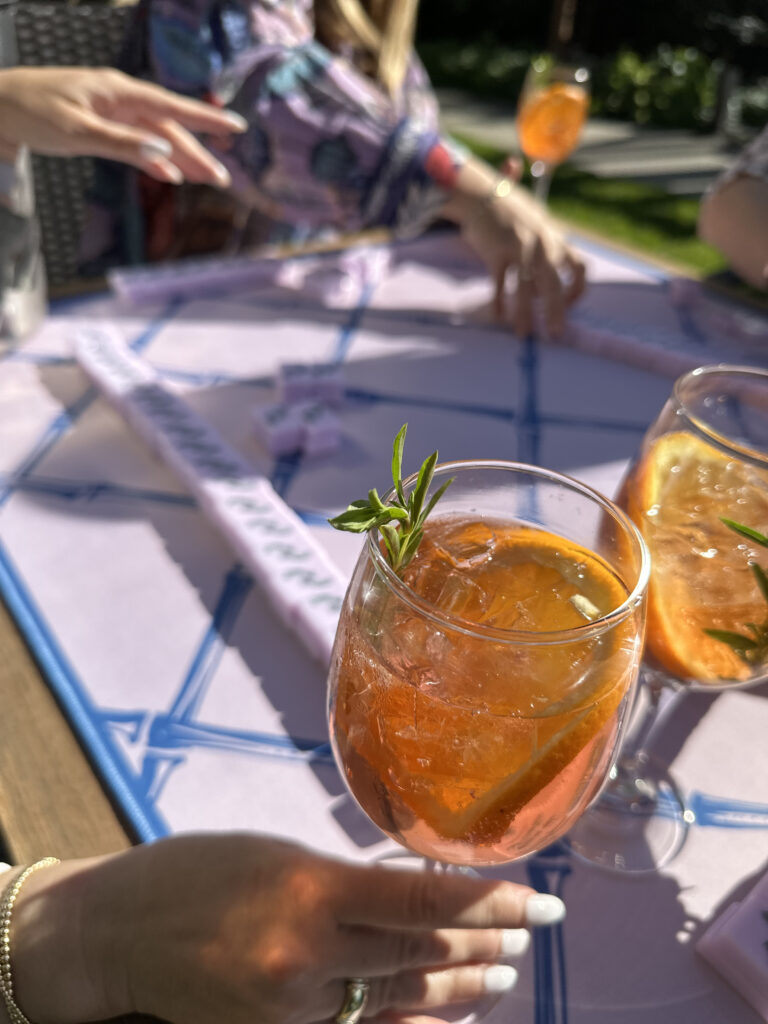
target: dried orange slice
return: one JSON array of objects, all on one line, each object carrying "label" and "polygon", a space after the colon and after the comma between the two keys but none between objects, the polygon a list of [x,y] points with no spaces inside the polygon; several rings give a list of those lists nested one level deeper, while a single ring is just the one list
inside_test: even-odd
[{"label": "dried orange slice", "polygon": [[749,679],[751,669],[725,644],[706,635],[706,628],[745,633],[748,622],[763,622],[766,607],[748,563],[757,553],[721,522],[723,516],[765,532],[768,527],[768,474],[731,456],[690,433],[679,431],[660,436],[652,445],[626,483],[623,494],[627,510],[642,531],[652,556],[652,571],[648,600],[647,649],[665,670],[678,677],[706,683]]}]

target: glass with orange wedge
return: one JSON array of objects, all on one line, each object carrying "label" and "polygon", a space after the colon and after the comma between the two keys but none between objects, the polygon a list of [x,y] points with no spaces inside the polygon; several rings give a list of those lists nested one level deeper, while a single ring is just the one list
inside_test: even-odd
[{"label": "glass with orange wedge", "polygon": [[[595,491],[558,473],[505,462],[461,462],[432,467],[435,487],[453,481],[423,524],[415,552],[405,565],[393,564],[389,542],[374,526],[357,563],[340,618],[329,678],[330,731],[336,758],[353,797],[381,830],[409,850],[437,862],[473,866],[506,863],[546,846],[566,831],[599,791],[613,762],[637,676],[643,636],[649,557],[638,531],[624,513]],[[406,507],[424,472],[403,482],[401,496]]]},{"label": "glass with orange wedge", "polygon": [[643,670],[648,706],[630,748],[625,750],[602,797],[569,836],[572,848],[583,857],[614,869],[632,872],[652,871],[671,860],[681,847],[693,818],[668,770],[647,754],[649,734],[657,722],[660,702],[670,709],[684,692],[752,685],[768,680],[768,486],[768,371],[746,367],[712,366],[690,372],[676,381],[670,399],[648,432],[616,498],[639,528],[651,553],[652,569],[648,595],[648,618]]},{"label": "glass with orange wedge", "polygon": [[549,57],[541,56],[533,61],[525,80],[518,105],[516,125],[520,148],[530,162],[535,194],[541,201],[546,201],[554,169],[566,159],[577,146],[588,112],[590,99],[588,70],[583,67],[573,67],[554,63]]}]

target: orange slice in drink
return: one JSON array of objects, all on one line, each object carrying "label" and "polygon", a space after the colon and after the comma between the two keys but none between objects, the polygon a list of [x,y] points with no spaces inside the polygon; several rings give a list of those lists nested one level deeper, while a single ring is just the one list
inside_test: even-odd
[{"label": "orange slice in drink", "polygon": [[502,840],[516,815],[574,762],[577,757],[604,731],[618,726],[617,713],[630,681],[630,670],[619,680],[602,678],[584,706],[570,712],[557,730],[520,769],[474,800],[462,813],[444,814],[435,806],[425,818],[432,821],[438,833],[449,839],[457,839],[479,845],[489,845]]},{"label": "orange slice in drink", "polygon": [[[635,620],[632,616],[601,635],[559,643],[476,649],[464,659],[458,658],[455,678],[445,665],[441,681],[450,703],[414,691],[413,686],[392,680],[387,687],[387,708],[378,727],[387,731],[383,741],[403,804],[442,837],[486,846],[503,839],[516,815],[562,773],[593,743],[602,751],[612,747],[610,732],[617,727],[617,713],[636,663]],[[628,595],[624,584],[599,556],[541,529],[497,529],[494,556],[475,576],[489,600],[482,610],[470,602],[461,609],[464,618],[504,628],[542,631],[572,628],[621,605]],[[431,544],[444,542],[450,550],[471,548],[474,527],[453,530],[449,521],[437,521],[423,555],[431,568],[418,589],[423,596],[442,575],[432,559]],[[482,702],[477,700],[477,680],[482,680]]]},{"label": "orange slice in drink", "polygon": [[580,86],[562,83],[555,83],[524,100],[517,119],[517,129],[522,150],[529,159],[542,161],[549,164],[559,164],[570,154],[577,144],[588,109],[588,95]]},{"label": "orange slice in drink", "polygon": [[748,563],[756,552],[720,521],[723,516],[765,532],[768,527],[768,474],[713,447],[700,438],[685,432],[672,432],[656,440],[625,485],[623,494],[628,512],[641,529],[652,556],[652,575],[649,589],[647,649],[665,670],[678,677],[706,683],[748,679],[752,671],[729,646],[706,635],[705,629],[719,629],[748,634],[746,623],[764,621],[766,608]]}]

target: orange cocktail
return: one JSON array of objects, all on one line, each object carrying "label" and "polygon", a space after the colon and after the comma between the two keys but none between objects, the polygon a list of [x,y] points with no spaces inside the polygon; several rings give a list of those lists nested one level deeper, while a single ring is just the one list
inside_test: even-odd
[{"label": "orange cocktail", "polygon": [[[642,545],[628,522],[595,503],[590,491],[552,473],[500,464],[461,464],[439,514],[428,520],[418,554],[399,577],[391,571],[373,540],[360,560],[343,609],[331,668],[331,731],[337,756],[353,795],[379,828],[413,851],[452,863],[489,864],[514,860],[560,837],[596,794],[613,760],[627,699],[637,672],[643,621]],[[572,492],[571,502],[591,503],[584,538],[553,533],[545,516],[498,515],[520,503],[522,478],[536,505]],[[479,496],[470,509],[462,490],[462,475],[471,476]],[[517,475],[504,499],[504,474]],[[486,496],[477,481],[494,478]]]},{"label": "orange cocktail", "polygon": [[[755,681],[768,674],[768,665],[752,664],[740,652],[712,635],[718,631],[754,637],[768,614],[767,600],[749,563],[761,561],[761,547],[734,533],[722,520],[735,520],[759,531],[768,532],[768,451],[720,434],[708,422],[720,407],[725,413],[727,390],[719,401],[701,401],[700,413],[696,407],[696,391],[719,381],[743,388],[742,407],[745,422],[750,416],[747,400],[753,396],[753,421],[768,410],[768,374],[761,371],[732,371],[725,367],[714,367],[682,378],[672,399],[650,431],[617,499],[641,530],[651,552],[653,568],[649,587],[647,649],[648,661],[679,681],[715,686]],[[733,407],[737,391],[728,400]],[[768,446],[768,431],[762,442]]]},{"label": "orange cocktail", "polygon": [[555,82],[547,86],[524,95],[517,117],[517,131],[521,149],[530,161],[540,161],[546,165],[555,166],[563,162],[575,148],[578,143],[589,108],[589,96],[584,87],[575,83]]},{"label": "orange cocktail", "polygon": [[582,817],[569,836],[572,849],[582,857],[622,872],[651,873],[676,857],[695,818],[667,765],[652,754],[651,740],[665,689],[671,691],[663,702],[668,715],[687,689],[719,689],[768,682],[768,415],[768,370],[720,365],[697,369],[678,378],[667,402],[646,435],[616,498],[640,529],[652,558],[643,677],[646,706],[600,800]]},{"label": "orange cocktail", "polygon": [[576,148],[589,110],[589,74],[586,68],[557,65],[549,57],[538,57],[532,63],[525,80],[519,101],[516,126],[520,148],[530,162],[535,194],[541,201],[546,201],[553,172]]}]

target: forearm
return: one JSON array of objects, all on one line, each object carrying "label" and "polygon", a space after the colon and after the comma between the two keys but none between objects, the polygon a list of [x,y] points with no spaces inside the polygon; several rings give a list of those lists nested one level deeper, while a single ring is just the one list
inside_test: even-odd
[{"label": "forearm", "polygon": [[500,176],[492,167],[480,159],[467,155],[455,170],[442,213],[447,218],[461,224],[475,205],[491,196]]},{"label": "forearm", "polygon": [[768,288],[768,182],[751,176],[740,176],[724,185],[721,189],[705,199],[702,204],[699,222],[699,234],[702,239],[717,248],[725,257],[735,272],[754,287],[764,289]]},{"label": "forearm", "polygon": [[528,189],[524,188],[485,162],[468,154],[455,169],[453,178],[447,192],[447,197],[441,212],[442,216],[460,225],[466,224],[468,220],[486,211],[494,200],[501,199],[514,204],[521,215],[524,211],[532,214],[535,210],[540,217],[541,211],[539,205]]}]

